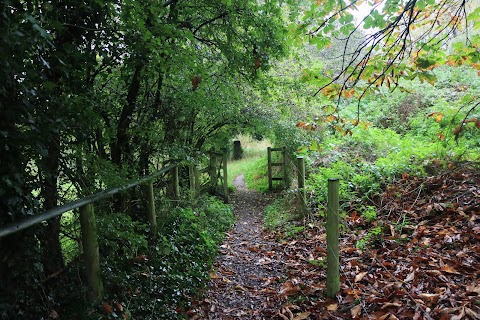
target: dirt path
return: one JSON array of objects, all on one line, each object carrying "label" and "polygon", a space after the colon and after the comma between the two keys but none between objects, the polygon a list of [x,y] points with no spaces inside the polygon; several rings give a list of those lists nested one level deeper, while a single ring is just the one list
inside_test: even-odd
[{"label": "dirt path", "polygon": [[231,196],[237,221],[221,247],[220,254],[214,266],[214,271],[211,275],[212,278],[200,309],[193,318],[200,319],[271,319],[279,310],[281,301],[276,296],[281,289],[280,278],[284,271],[284,265],[276,257],[275,250],[281,250],[281,245],[275,242],[270,235],[263,234],[263,215],[265,207],[271,202],[272,198],[268,196],[246,188],[242,174],[233,181],[237,191]]}]

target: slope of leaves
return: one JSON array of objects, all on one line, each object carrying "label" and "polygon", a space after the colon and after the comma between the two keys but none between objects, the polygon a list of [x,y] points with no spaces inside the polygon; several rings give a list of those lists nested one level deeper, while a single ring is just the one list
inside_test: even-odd
[{"label": "slope of leaves", "polygon": [[[335,300],[324,299],[326,276],[325,266],[326,252],[325,236],[322,222],[306,224],[306,231],[295,238],[281,242],[284,248],[275,254],[284,261],[288,270],[283,291],[276,293],[286,300],[276,316],[277,319],[479,319],[480,287],[478,282],[480,258],[479,236],[480,232],[480,176],[477,165],[465,165],[447,171],[436,176],[421,178],[405,175],[385,188],[382,194],[375,198],[377,205],[377,220],[370,220],[355,210],[348,211],[344,217],[341,242],[341,291]],[[285,233],[278,232],[277,236],[285,237]],[[357,244],[364,242],[363,251]],[[308,315],[303,318],[298,315]]]}]

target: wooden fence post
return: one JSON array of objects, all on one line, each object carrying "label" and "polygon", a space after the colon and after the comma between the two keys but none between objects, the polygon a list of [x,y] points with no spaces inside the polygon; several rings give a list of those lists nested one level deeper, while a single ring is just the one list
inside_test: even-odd
[{"label": "wooden fence post", "polygon": [[228,187],[228,180],[227,167],[228,157],[228,153],[226,148],[224,148],[223,152],[223,187],[224,199],[224,203],[228,203],[229,202]]},{"label": "wooden fence post", "polygon": [[189,181],[190,195],[190,199],[194,200],[195,194],[195,165],[194,163],[190,163],[189,166]]},{"label": "wooden fence post", "polygon": [[287,167],[287,154],[286,147],[282,147],[282,163],[284,188],[286,189],[289,187],[289,183],[287,175],[288,172]]},{"label": "wooden fence post", "polygon": [[173,167],[171,172],[172,178],[173,195],[175,200],[177,200],[180,198],[179,181],[179,170],[178,165],[177,165]]},{"label": "wooden fence post", "polygon": [[243,151],[241,146],[241,142],[239,140],[235,140],[234,142],[233,151],[233,160],[237,160],[241,159],[243,155]]},{"label": "wooden fence post", "polygon": [[328,178],[328,192],[327,215],[327,281],[326,296],[329,298],[334,298],[340,289],[339,257],[339,220],[338,216],[339,208],[339,178]]},{"label": "wooden fence post", "polygon": [[213,148],[210,153],[210,165],[209,169],[210,179],[210,190],[211,194],[215,194],[216,190],[217,180],[217,175],[216,177],[217,171],[217,157]]},{"label": "wooden fence post", "polygon": [[267,169],[268,175],[268,182],[269,190],[271,191],[273,190],[272,175],[272,152],[271,147],[268,147],[267,149],[268,167],[268,171]]},{"label": "wooden fence post", "polygon": [[297,162],[298,172],[297,176],[298,182],[299,196],[301,201],[302,207],[302,214],[305,215],[306,213],[306,200],[305,179],[305,164],[304,157],[297,157]]},{"label": "wooden fence post", "polygon": [[155,206],[155,200],[153,186],[153,181],[151,181],[146,183],[142,186],[145,200],[146,202],[146,207],[148,220],[150,225],[150,229],[152,237],[154,238],[156,237],[157,225],[157,218]]},{"label": "wooden fence post", "polygon": [[194,202],[194,203],[195,208],[198,204],[198,200],[200,196],[200,174],[198,169],[196,165],[194,167],[194,183],[195,187]]},{"label": "wooden fence post", "polygon": [[82,241],[87,278],[89,289],[89,298],[94,304],[102,301],[104,293],[104,289],[101,272],[96,223],[93,204],[89,204],[80,207],[80,217]]}]

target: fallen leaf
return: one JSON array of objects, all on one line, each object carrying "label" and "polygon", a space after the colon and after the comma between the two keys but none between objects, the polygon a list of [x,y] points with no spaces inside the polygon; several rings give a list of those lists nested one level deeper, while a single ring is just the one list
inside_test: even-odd
[{"label": "fallen leaf", "polygon": [[292,282],[293,281],[288,281],[284,283],[282,290],[280,290],[279,294],[285,296],[292,295],[300,291],[301,290],[299,286],[298,285],[294,286]]},{"label": "fallen leaf", "polygon": [[336,303],[332,303],[334,304],[327,305],[326,309],[329,311],[336,311],[338,308],[338,304]]},{"label": "fallen leaf", "polygon": [[466,307],[465,308],[465,312],[470,318],[475,319],[480,319],[480,315],[471,309]]},{"label": "fallen leaf", "polygon": [[238,286],[235,286],[235,290],[240,291],[248,292],[249,290],[240,285],[236,285]]},{"label": "fallen leaf", "polygon": [[466,308],[462,307],[459,314],[451,317],[450,320],[460,320],[464,318],[465,314],[465,309]]},{"label": "fallen leaf", "polygon": [[355,306],[350,310],[352,318],[356,318],[357,317],[361,314],[362,308],[363,307],[359,304]]},{"label": "fallen leaf", "polygon": [[231,283],[231,280],[228,279],[224,277],[222,277],[222,280],[226,283]]},{"label": "fallen leaf", "polygon": [[437,304],[438,301],[441,295],[437,294],[422,293],[417,296],[428,304],[427,305]]},{"label": "fallen leaf", "polygon": [[121,304],[117,302],[115,305],[117,311],[119,312],[123,312],[123,308],[122,304]]},{"label": "fallen leaf", "polygon": [[103,310],[105,314],[109,314],[113,313],[113,307],[109,304],[105,302],[103,302],[102,307]]},{"label": "fallen leaf", "polygon": [[210,275],[209,273],[211,279],[219,279],[223,277],[217,275],[216,273],[212,271],[211,273],[210,271]]},{"label": "fallen leaf", "polygon": [[292,320],[290,319],[286,316],[280,313],[276,314],[283,319],[286,320]]},{"label": "fallen leaf", "polygon": [[403,305],[400,303],[384,303],[381,308],[381,309],[385,309],[391,307],[400,307]]},{"label": "fallen leaf", "polygon": [[410,282],[410,281],[414,280],[415,276],[415,271],[412,271],[406,278],[404,281],[406,282]]},{"label": "fallen leaf", "polygon": [[304,313],[297,314],[293,319],[294,320],[302,320],[307,319],[310,315],[312,313],[308,312],[304,312]]},{"label": "fallen leaf", "polygon": [[58,319],[59,317],[58,313],[53,309],[52,309],[49,314],[49,318],[54,319]]},{"label": "fallen leaf", "polygon": [[358,282],[362,280],[368,273],[369,272],[362,272],[358,274],[355,277],[355,278],[354,282]]},{"label": "fallen leaf", "polygon": [[471,285],[467,285],[466,288],[466,292],[469,293],[475,293],[480,294],[480,286],[478,283],[477,285],[473,284]]},{"label": "fallen leaf", "polygon": [[448,265],[444,265],[440,270],[446,272],[446,273],[455,274],[460,274],[460,273],[456,271],[453,267]]}]

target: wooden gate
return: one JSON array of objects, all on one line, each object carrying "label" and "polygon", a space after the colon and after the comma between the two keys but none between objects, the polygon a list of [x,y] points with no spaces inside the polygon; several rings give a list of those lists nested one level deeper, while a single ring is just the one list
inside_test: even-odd
[{"label": "wooden gate", "polygon": [[[269,190],[272,191],[273,189],[273,181],[283,181],[283,187],[286,188],[288,187],[287,174],[287,160],[286,147],[279,148],[275,148],[267,147],[268,157],[268,178]],[[281,152],[281,162],[272,162],[272,152]],[[277,176],[273,177],[273,167],[281,167],[278,173],[282,176]]]},{"label": "wooden gate", "polygon": [[229,199],[228,194],[228,185],[227,168],[228,154],[226,149],[223,149],[221,153],[215,152],[214,150],[210,151],[210,164],[209,168],[210,182],[210,193],[213,195],[217,195],[221,197],[224,201],[224,203],[228,203]]}]

